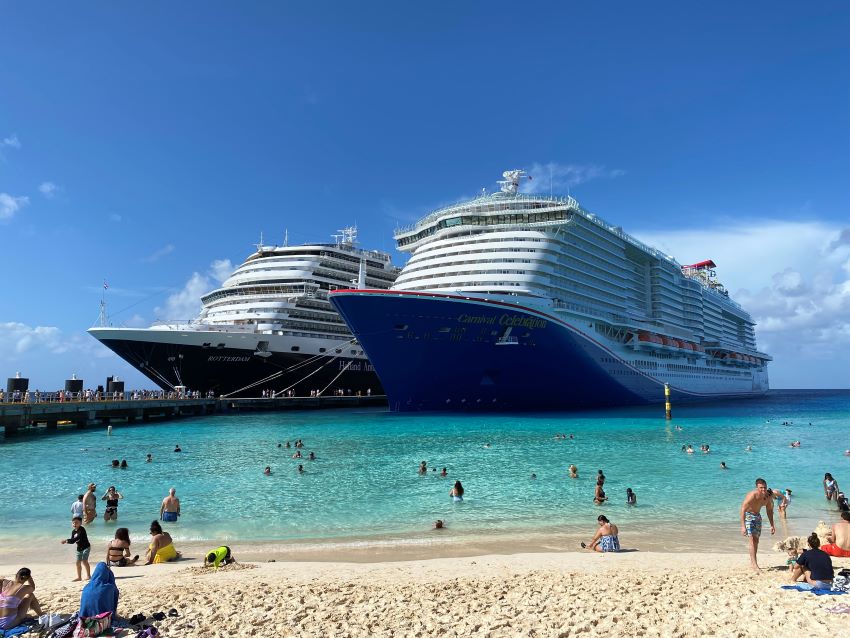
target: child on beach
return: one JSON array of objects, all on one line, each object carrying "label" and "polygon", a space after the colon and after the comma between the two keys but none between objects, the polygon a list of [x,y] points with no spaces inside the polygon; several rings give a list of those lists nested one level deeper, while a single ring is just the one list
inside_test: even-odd
[{"label": "child on beach", "polygon": [[82,517],[75,517],[72,521],[73,528],[70,538],[61,540],[61,544],[71,544],[76,543],[77,547],[76,552],[76,568],[77,578],[73,581],[81,581],[81,567],[85,566],[87,576],[86,579],[90,581],[91,575],[90,566],[88,560],[91,546],[85,529],[82,525]]}]

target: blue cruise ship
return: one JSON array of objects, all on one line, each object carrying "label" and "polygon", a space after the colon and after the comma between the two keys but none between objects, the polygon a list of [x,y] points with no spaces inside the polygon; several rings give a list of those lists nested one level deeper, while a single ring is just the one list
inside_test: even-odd
[{"label": "blue cruise ship", "polygon": [[668,384],[674,401],[758,396],[768,391],[768,355],[757,349],[752,318],[718,282],[711,259],[685,266],[582,208],[574,198],[519,193],[523,170],[505,171],[500,191],[434,211],[411,227],[397,230],[395,236],[399,249],[413,254],[390,289],[352,289],[331,291],[329,297],[364,350],[382,382],[392,410],[534,410],[589,408],[664,402],[664,384]]}]

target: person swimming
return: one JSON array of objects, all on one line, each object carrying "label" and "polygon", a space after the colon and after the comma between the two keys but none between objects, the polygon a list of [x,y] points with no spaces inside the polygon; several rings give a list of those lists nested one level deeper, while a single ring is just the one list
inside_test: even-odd
[{"label": "person swimming", "polygon": [[179,445],[178,443],[175,447],[174,452],[178,453],[183,451],[182,450]]},{"label": "person swimming", "polygon": [[631,488],[627,488],[626,493],[626,505],[636,505],[637,502],[635,494]]},{"label": "person swimming", "polygon": [[272,474],[270,466],[266,466],[263,472],[264,474],[264,475],[268,476]]},{"label": "person swimming", "polygon": [[578,478],[578,469],[576,465],[572,464],[568,467],[569,473],[569,477],[572,478]]},{"label": "person swimming", "polygon": [[721,461],[720,464],[720,468],[721,470],[725,470],[728,469],[725,463],[726,462]]}]

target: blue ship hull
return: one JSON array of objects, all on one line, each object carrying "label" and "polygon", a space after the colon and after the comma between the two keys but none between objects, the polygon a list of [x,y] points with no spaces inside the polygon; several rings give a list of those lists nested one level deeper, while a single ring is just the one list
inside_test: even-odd
[{"label": "blue ship hull", "polygon": [[[375,290],[334,291],[329,298],[351,329],[375,368],[388,397],[391,411],[439,410],[563,410],[664,403],[664,381],[640,371],[610,349],[575,326],[539,310],[493,300],[439,294]],[[670,383],[673,401],[760,396],[763,392],[755,389],[725,388],[698,392]]]}]

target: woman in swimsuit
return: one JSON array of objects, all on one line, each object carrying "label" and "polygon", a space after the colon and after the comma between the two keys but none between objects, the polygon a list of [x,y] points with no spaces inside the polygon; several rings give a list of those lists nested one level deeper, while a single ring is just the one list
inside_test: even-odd
[{"label": "woman in swimsuit", "polygon": [[146,556],[146,565],[154,563],[162,563],[176,560],[181,556],[174,547],[172,538],[169,533],[163,531],[158,521],[154,520],[151,524],[150,529],[151,539]]},{"label": "woman in swimsuit", "polygon": [[459,479],[450,490],[449,494],[455,502],[459,502],[463,501],[464,489]]},{"label": "woman in swimsuit", "polygon": [[596,485],[594,498],[593,501],[596,504],[601,504],[603,503],[608,499],[603,489],[603,480],[598,480]]},{"label": "woman in swimsuit", "polygon": [[118,528],[115,533],[115,537],[109,543],[107,547],[106,564],[111,567],[116,566],[122,567],[135,565],[139,558],[139,554],[130,559],[131,554],[130,549],[130,541],[128,528]]},{"label": "woman in swimsuit", "polygon": [[836,496],[838,492],[838,485],[837,483],[830,473],[826,473],[824,477],[823,483],[825,495],[827,501],[833,500]]},{"label": "woman in swimsuit", "polygon": [[117,521],[117,517],[118,501],[124,497],[121,494],[117,492],[115,486],[110,486],[105,494],[100,499],[106,501],[106,509],[104,513],[104,521],[111,521],[109,520]]},{"label": "woman in swimsuit", "polygon": [[581,543],[582,548],[586,548],[598,552],[616,552],[620,551],[620,547],[618,535],[618,527],[610,522],[603,514],[596,518],[600,526],[589,545]]},{"label": "woman in swimsuit", "polygon": [[0,630],[7,630],[18,626],[26,617],[31,608],[39,617],[44,613],[34,594],[35,585],[31,575],[31,571],[27,568],[21,568],[17,573],[14,580],[0,579]]}]

